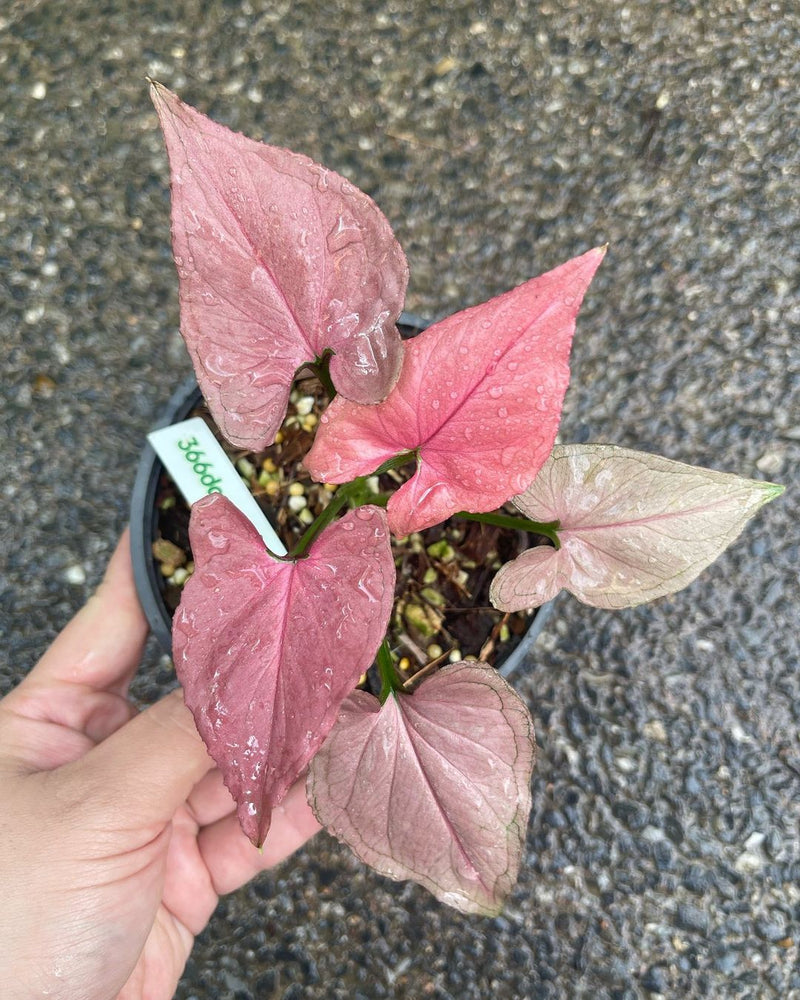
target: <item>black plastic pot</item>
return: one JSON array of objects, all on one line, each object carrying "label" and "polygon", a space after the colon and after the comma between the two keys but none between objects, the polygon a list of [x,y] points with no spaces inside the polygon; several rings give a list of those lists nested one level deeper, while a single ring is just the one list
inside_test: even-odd
[{"label": "black plastic pot", "polygon": [[[172,618],[164,600],[164,582],[152,554],[152,544],[158,536],[158,513],[155,500],[163,466],[150,444],[146,443],[139,463],[131,500],[130,523],[130,537],[134,578],[138,596],[152,632],[165,652],[171,654],[172,646]],[[182,383],[172,395],[152,430],[156,430],[187,419],[203,398],[192,375]],[[538,610],[528,631],[518,645],[498,668],[502,676],[508,676],[518,668],[534,644],[551,611],[552,602]],[[402,313],[398,325],[405,338],[412,337],[428,326],[428,322],[410,313]]]},{"label": "black plastic pot", "polygon": [[[163,465],[151,445],[147,441],[140,460],[131,498],[130,523],[130,541],[134,578],[138,596],[151,630],[164,651],[171,654],[172,646],[172,618],[164,600],[164,583],[152,553],[152,545],[158,536],[158,511],[156,507],[156,496]],[[192,375],[178,387],[169,400],[159,418],[151,429],[156,430],[185,420],[203,398],[195,379]]]}]

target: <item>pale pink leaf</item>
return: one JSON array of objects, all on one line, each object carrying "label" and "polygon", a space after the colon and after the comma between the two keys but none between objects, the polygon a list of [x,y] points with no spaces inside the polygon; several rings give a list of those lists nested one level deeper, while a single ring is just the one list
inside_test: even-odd
[{"label": "pale pink leaf", "polygon": [[680,590],[696,578],[741,532],[760,507],[783,491],[782,487],[622,448],[603,445],[557,445],[532,485],[513,501],[526,516],[537,521],[559,521],[560,550],[544,547],[531,548],[501,569],[492,583],[491,602],[504,612],[537,606],[565,588],[585,604],[612,609],[634,606]]},{"label": "pale pink leaf", "polygon": [[395,323],[402,307],[408,275],[406,261],[388,223],[373,201],[341,176],[300,155],[251,140],[216,123],[184,103],[162,85],[153,84],[151,93],[164,133],[171,169],[173,247],[180,280],[181,330],[194,364],[198,381],[214,417],[229,442],[253,450],[272,442],[285,414],[290,386],[298,367],[332,348],[331,377],[341,395],[367,404],[383,398],[398,378],[403,348]]},{"label": "pale pink leaf", "polygon": [[242,829],[255,844],[261,844],[269,827],[271,811],[302,772],[332,727],[341,703],[370,665],[385,633],[393,601],[395,571],[384,510],[364,505],[331,525],[313,543],[307,556],[294,562],[273,558],[248,520],[224,496],[212,495],[192,507],[190,535],[196,570],[187,582],[173,624],[173,649],[176,671],[199,731],[235,800]]},{"label": "pale pink leaf", "polygon": [[429,527],[459,510],[475,512],[491,511],[530,484],[553,446],[569,376],[568,360],[576,316],[586,290],[605,253],[596,248],[488,302],[456,314],[432,326],[407,343],[403,367],[397,385],[382,403],[367,408],[339,398],[326,410],[305,464],[316,480],[341,483],[371,472],[387,459],[405,451],[418,450],[417,473],[391,497],[388,507],[390,529],[398,536]]},{"label": "pale pink leaf", "polygon": [[535,752],[532,722],[527,707],[495,670],[482,663],[461,663],[448,666],[424,681],[413,694],[392,694],[381,707],[377,699],[360,690],[346,698],[335,726],[311,764],[307,783],[309,800],[320,822],[380,873],[394,879],[412,879],[429,889],[437,898],[465,912],[496,913],[516,881],[531,803],[530,784]]}]

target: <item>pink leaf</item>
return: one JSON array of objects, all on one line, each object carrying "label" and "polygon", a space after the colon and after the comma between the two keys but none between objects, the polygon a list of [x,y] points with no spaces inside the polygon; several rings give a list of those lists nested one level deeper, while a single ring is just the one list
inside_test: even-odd
[{"label": "pink leaf", "polygon": [[449,665],[421,684],[414,694],[389,696],[383,706],[372,696],[358,690],[345,700],[334,728],[311,764],[307,783],[309,800],[320,822],[333,834],[349,844],[361,860],[393,879],[413,879],[433,892],[437,898],[465,912],[496,913],[516,881],[531,803],[530,783],[535,751],[532,722],[525,704],[493,669],[480,663]]},{"label": "pink leaf", "polygon": [[255,450],[272,442],[285,414],[290,385],[298,367],[332,348],[331,377],[341,395],[367,404],[382,399],[398,378],[403,348],[394,323],[402,307],[408,274],[405,258],[386,220],[372,200],[337,174],[300,155],[248,139],[217,124],[184,103],[164,87],[155,83],[150,90],[164,133],[171,167],[173,248],[180,279],[181,329],[194,364],[199,385],[221,430],[234,445]]},{"label": "pink leaf", "polygon": [[541,605],[564,587],[586,604],[606,608],[630,607],[678,591],[697,577],[738,535],[760,507],[783,491],[783,487],[685,464],[623,448],[601,445],[557,445],[533,484],[513,501],[526,516],[537,521],[560,520],[560,550],[545,546],[529,549],[499,571],[491,586],[491,602],[504,612]]},{"label": "pink leaf", "polygon": [[418,467],[414,476],[392,496],[388,508],[390,529],[398,536],[436,524],[459,510],[481,512],[494,509],[530,484],[553,446],[569,376],[568,358],[577,312],[587,288],[605,253],[597,248],[486,303],[460,312],[434,325],[407,343],[401,376],[391,394],[380,404],[366,408],[337,398],[323,415],[315,442],[304,463],[316,480],[340,483],[371,472],[386,460],[402,452],[418,449]]},{"label": "pink leaf", "polygon": [[249,838],[260,846],[269,828],[271,811],[306,766],[333,725],[339,706],[371,663],[386,629],[393,601],[395,571],[384,510],[371,506],[360,507],[325,529],[311,547],[308,556],[295,562],[273,559],[253,526],[226,498],[213,494],[193,506],[189,533],[197,569],[186,585],[173,625],[173,648],[176,670],[199,731],[237,804],[240,823]]}]

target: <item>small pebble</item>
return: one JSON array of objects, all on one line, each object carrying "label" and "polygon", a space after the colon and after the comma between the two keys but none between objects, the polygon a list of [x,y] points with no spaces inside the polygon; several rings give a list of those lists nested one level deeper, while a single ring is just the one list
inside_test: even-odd
[{"label": "small pebble", "polygon": [[708,916],[701,908],[688,904],[682,904],[678,906],[675,916],[675,922],[676,926],[684,930],[705,934],[708,930]]},{"label": "small pebble", "polygon": [[440,77],[447,74],[457,67],[456,59],[450,56],[443,57],[435,64],[434,69],[435,74]]},{"label": "small pebble", "polygon": [[66,582],[75,585],[83,585],[86,581],[86,575],[82,566],[78,564],[74,564],[66,569],[63,575]]},{"label": "small pebble", "polygon": [[625,773],[631,773],[637,770],[638,766],[637,761],[626,755],[619,754],[614,757],[616,766],[619,770]]},{"label": "small pebble", "polygon": [[761,917],[755,921],[755,929],[757,934],[771,943],[776,944],[786,938],[786,931],[787,929],[785,919],[782,914],[777,913],[769,917]]},{"label": "small pebble", "polygon": [[642,985],[648,992],[655,993],[666,993],[669,986],[669,981],[666,970],[662,965],[654,965],[647,969],[642,978]]},{"label": "small pebble", "polygon": [[781,446],[776,446],[767,449],[756,461],[756,467],[763,473],[768,476],[772,476],[776,475],[783,469],[785,458],[785,451]]},{"label": "small pebble", "polygon": [[731,974],[737,966],[741,960],[739,953],[733,950],[724,952],[716,957],[713,964],[716,969],[726,975]]},{"label": "small pebble", "polygon": [[159,562],[164,563],[174,568],[183,565],[186,561],[186,554],[181,548],[167,539],[159,538],[154,541],[152,545],[152,551],[154,556]]},{"label": "small pebble", "polygon": [[683,875],[682,884],[690,891],[700,894],[706,892],[712,882],[711,876],[700,864],[690,864],[686,869]]},{"label": "small pebble", "polygon": [[648,739],[655,740],[659,742],[667,742],[667,733],[661,721],[657,720],[651,720],[644,724],[642,728],[643,733]]},{"label": "small pebble", "polygon": [[445,562],[452,561],[455,557],[455,551],[445,539],[441,539],[427,546],[427,553],[431,558],[441,560]]}]

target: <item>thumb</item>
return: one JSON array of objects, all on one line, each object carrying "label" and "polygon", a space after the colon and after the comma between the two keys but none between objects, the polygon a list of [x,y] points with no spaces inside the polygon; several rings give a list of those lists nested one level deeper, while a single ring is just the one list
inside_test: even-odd
[{"label": "thumb", "polygon": [[84,802],[98,806],[106,816],[127,830],[168,823],[202,777],[214,766],[197,731],[191,714],[184,704],[182,690],[173,692],[139,714],[73,764],[65,767],[80,769]]}]

